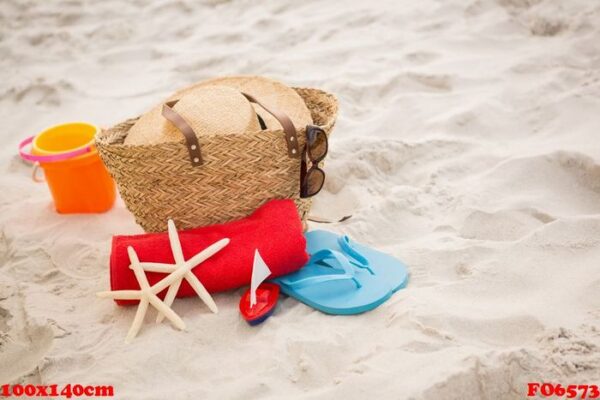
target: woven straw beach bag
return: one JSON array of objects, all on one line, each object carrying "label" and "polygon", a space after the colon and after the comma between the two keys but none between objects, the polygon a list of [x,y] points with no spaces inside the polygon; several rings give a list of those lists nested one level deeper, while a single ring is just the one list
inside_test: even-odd
[{"label": "woven straw beach bag", "polygon": [[[122,198],[140,226],[147,232],[164,232],[167,219],[172,218],[179,229],[185,229],[225,222],[246,216],[268,200],[289,198],[295,201],[300,217],[305,223],[311,204],[311,199],[300,199],[300,157],[305,141],[306,126],[295,126],[306,119],[298,109],[289,116],[270,104],[285,108],[286,100],[276,94],[268,96],[273,86],[259,84],[264,77],[235,77],[198,83],[175,93],[166,102],[143,116],[125,121],[99,133],[96,138],[96,146],[103,161],[117,183]],[[189,118],[194,115],[190,105],[207,103],[200,99],[197,104],[186,100],[194,90],[209,85],[223,85],[235,88],[251,102],[260,121],[260,127],[246,121],[247,108],[245,104],[238,108],[233,122],[227,121],[200,129],[190,129]],[[334,96],[318,89],[293,88],[310,113],[309,119],[329,136],[336,121],[338,105]],[[154,141],[153,134],[160,123],[167,141]],[[132,130],[137,140],[126,139]],[[219,99],[210,105],[219,104]]]}]

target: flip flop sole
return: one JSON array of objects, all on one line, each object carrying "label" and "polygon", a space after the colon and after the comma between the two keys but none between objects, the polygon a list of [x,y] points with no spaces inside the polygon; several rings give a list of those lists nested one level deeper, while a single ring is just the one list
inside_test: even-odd
[{"label": "flip flop sole", "polygon": [[390,284],[392,292],[395,292],[406,287],[409,277],[408,269],[403,262],[392,256],[373,249],[361,244],[353,243],[354,247],[365,257],[368,259],[376,274],[380,273]]},{"label": "flip flop sole", "polygon": [[[409,277],[408,268],[403,262],[392,256],[358,243],[353,242],[353,247],[365,257],[369,261],[369,265],[376,275],[385,280],[389,285],[393,293],[407,286]],[[305,233],[305,237],[307,242],[307,251],[310,255],[324,249],[332,249],[344,253],[338,242],[340,236],[328,231],[320,230],[316,230]]]},{"label": "flip flop sole", "polygon": [[363,313],[372,310],[390,298],[392,294],[387,285],[366,271],[358,271],[355,276],[362,285],[359,289],[352,280],[344,280],[324,282],[302,287],[294,287],[285,283],[286,279],[294,281],[315,276],[331,274],[331,268],[310,264],[293,274],[272,280],[280,286],[282,292],[315,309],[328,314],[339,315],[351,315]]}]

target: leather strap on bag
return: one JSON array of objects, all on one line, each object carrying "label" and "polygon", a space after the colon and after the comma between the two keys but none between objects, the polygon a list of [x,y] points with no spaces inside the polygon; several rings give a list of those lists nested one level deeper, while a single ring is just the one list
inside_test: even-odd
[{"label": "leather strap on bag", "polygon": [[180,132],[184,135],[186,142],[192,165],[193,166],[201,165],[203,161],[197,136],[191,126],[172,108],[179,100],[174,100],[164,104],[162,110],[162,115],[177,127]]},{"label": "leather strap on bag", "polygon": [[294,125],[290,118],[284,113],[279,110],[267,107],[252,96],[248,94],[242,92],[243,95],[251,102],[255,103],[259,105],[265,110],[275,117],[282,126],[286,136],[286,140],[288,149],[288,153],[289,157],[294,158],[298,158],[300,155],[298,142],[296,130]]},{"label": "leather strap on bag", "polygon": [[[175,125],[185,138],[187,147],[189,153],[192,166],[197,166],[202,165],[203,161],[199,141],[193,129],[182,116],[175,111],[172,107],[179,101],[175,100],[163,104],[162,113],[163,117]],[[275,117],[282,126],[284,131],[288,150],[288,156],[292,158],[298,158],[300,154],[296,130],[290,118],[284,113],[276,109],[269,108],[250,95],[242,92],[242,93],[249,101],[259,105],[268,112]]]}]

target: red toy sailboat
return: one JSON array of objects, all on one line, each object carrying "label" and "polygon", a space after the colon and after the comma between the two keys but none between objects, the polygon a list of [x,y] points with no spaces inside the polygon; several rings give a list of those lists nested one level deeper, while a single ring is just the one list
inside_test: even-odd
[{"label": "red toy sailboat", "polygon": [[255,252],[251,281],[251,287],[242,295],[239,306],[239,309],[242,316],[250,325],[256,325],[262,323],[273,313],[279,297],[280,289],[278,285],[269,282],[263,283],[270,275],[271,271],[262,258],[257,248]]}]

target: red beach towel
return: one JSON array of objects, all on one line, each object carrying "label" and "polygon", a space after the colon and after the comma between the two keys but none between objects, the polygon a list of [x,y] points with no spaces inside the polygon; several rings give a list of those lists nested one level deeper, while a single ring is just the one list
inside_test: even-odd
[{"label": "red beach towel", "polygon": [[[294,272],[302,267],[308,260],[302,225],[293,200],[272,200],[259,208],[248,217],[223,224],[207,226],[179,232],[183,253],[186,260],[220,239],[229,238],[230,242],[225,248],[192,270],[209,292],[218,292],[233,289],[250,284],[254,253],[257,248],[272,272],[271,277],[276,277]],[[127,246],[133,246],[141,262],[175,263],[173,257],[167,233],[152,233],[127,236],[114,236],[112,242],[112,251],[110,261],[111,290],[138,290],[139,286],[133,272],[129,267],[130,263],[127,251]],[[195,292],[184,279],[176,297],[194,296]],[[150,286],[162,279],[166,274],[160,273],[146,272]],[[116,300],[117,304],[124,305],[136,304],[138,301]],[[166,289],[160,295],[161,299],[166,293]]]}]

